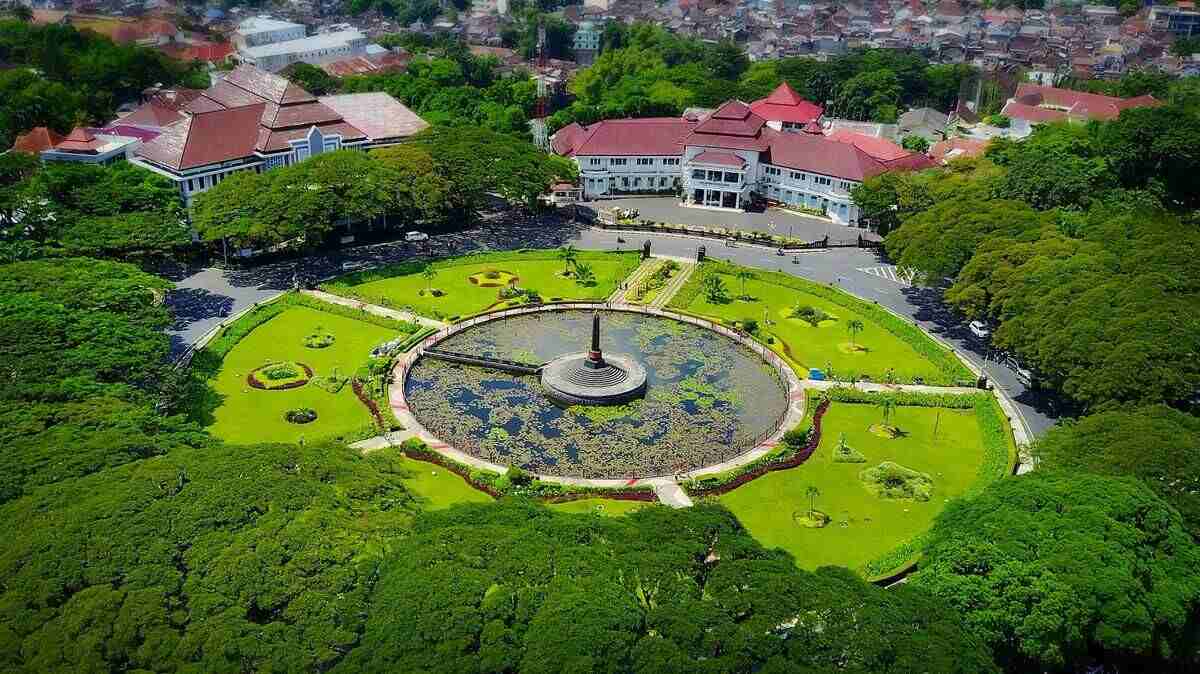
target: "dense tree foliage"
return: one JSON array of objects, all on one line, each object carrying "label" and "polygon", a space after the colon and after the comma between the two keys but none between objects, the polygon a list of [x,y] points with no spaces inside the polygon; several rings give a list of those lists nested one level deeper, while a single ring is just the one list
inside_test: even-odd
[{"label": "dense tree foliage", "polygon": [[247,172],[235,174],[195,199],[191,221],[205,241],[226,240],[241,246],[264,246],[293,240],[310,246],[319,244],[340,225],[386,216],[403,225],[423,221],[433,224],[470,220],[489,192],[531,207],[556,178],[574,178],[574,167],[569,161],[539,152],[530,142],[515,137],[486,131],[435,127],[406,146],[364,153],[353,150],[326,153],[294,165],[258,174]]},{"label": "dense tree foliage", "polygon": [[1200,551],[1180,523],[1179,515],[1143,484],[1133,479],[1037,471],[1031,475],[995,482],[976,499],[951,503],[934,524],[919,572],[912,577],[912,584],[950,602],[962,612],[967,623],[992,645],[998,659],[1013,671],[1077,671],[1098,661],[1128,671],[1162,671],[1168,661],[1197,664],[1185,641],[1189,622],[1200,601]]},{"label": "dense tree foliage", "polygon": [[799,571],[788,555],[764,551],[725,510],[707,505],[678,511],[657,507],[620,518],[564,516],[519,501],[421,515],[412,538],[382,566],[363,640],[337,671],[468,671],[579,672],[754,671],[987,672],[994,667],[972,636],[962,631],[957,619],[923,594],[904,589],[885,591],[869,586],[846,570]]},{"label": "dense tree foliage", "polygon": [[1200,234],[1192,224],[1200,187],[1200,116],[1177,105],[1126,110],[1113,122],[1078,125],[1054,124],[1039,127],[1026,141],[993,140],[983,161],[958,161],[948,167],[916,173],[888,174],[868,180],[853,193],[865,217],[889,235],[884,243],[889,256],[932,285],[951,281],[945,299],[969,316],[997,321],[992,344],[1015,353],[1050,385],[1067,394],[1084,411],[1112,401],[1187,406],[1200,388],[1200,343],[1195,308],[1200,300],[1200,282],[1194,261],[1200,252]]},{"label": "dense tree foliage", "polygon": [[556,15],[543,13],[534,8],[530,8],[523,11],[514,13],[516,20],[506,26],[501,32],[502,44],[506,47],[513,48],[526,59],[534,59],[537,55],[538,25],[545,29],[545,53],[548,58],[571,59],[573,54],[574,35],[576,31],[575,25]]},{"label": "dense tree foliage", "polygon": [[126,101],[137,100],[144,88],[156,84],[172,85],[178,83],[195,87],[206,87],[208,78],[198,66],[180,63],[155,50],[133,45],[117,45],[108,38],[89,31],[80,32],[70,25],[34,25],[18,21],[0,20],[0,61],[19,67],[0,73],[0,92],[5,103],[0,109],[0,147],[9,147],[16,136],[35,126],[48,126],[64,133],[79,123],[104,123],[111,119],[117,106]]},{"label": "dense tree foliage", "polygon": [[1053,428],[1037,441],[1034,452],[1040,461],[1040,468],[1075,472],[1082,471],[1104,474],[1137,476],[1181,513],[1184,524],[1195,537],[1200,538],[1200,419],[1164,406],[1103,411]]},{"label": "dense tree foliage", "polygon": [[170,180],[126,163],[109,167],[67,163],[39,164],[37,160],[19,153],[0,155],[0,253],[5,260],[59,254],[117,258],[132,258],[168,256],[192,243],[178,190]]},{"label": "dense tree foliage", "polygon": [[593,65],[580,72],[572,86],[577,99],[570,107],[552,114],[549,124],[553,130],[573,121],[589,123],[598,119],[632,116],[677,115],[687,106],[713,106],[734,97],[749,101],[764,97],[785,80],[802,96],[827,108],[827,115],[893,123],[906,106],[928,105],[945,111],[955,104],[961,80],[974,70],[965,65],[933,65],[917,54],[892,50],[863,50],[823,62],[808,58],[790,58],[750,63],[741,48],[730,42],[709,43],[673,34],[660,27],[647,24],[622,25],[610,21],[604,33],[605,50]]},{"label": "dense tree foliage", "polygon": [[304,62],[296,62],[283,69],[280,74],[289,80],[315,96],[320,96],[335,91],[339,86],[339,80],[318,67]]}]

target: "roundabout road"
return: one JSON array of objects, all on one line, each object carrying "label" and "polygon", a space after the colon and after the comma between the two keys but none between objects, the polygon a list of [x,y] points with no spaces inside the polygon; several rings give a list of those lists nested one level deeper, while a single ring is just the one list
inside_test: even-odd
[{"label": "roundabout road", "polygon": [[[747,245],[727,247],[720,240],[623,232],[624,243],[619,245],[617,233],[566,224],[550,223],[542,225],[493,226],[431,237],[431,245],[436,255],[455,254],[473,251],[557,246],[570,243],[581,249],[637,248],[649,238],[654,254],[694,258],[698,247],[704,245],[709,257],[765,269],[781,271],[819,282],[836,284],[852,294],[877,303],[913,321],[941,339],[982,370],[1011,398],[1030,431],[1037,436],[1054,424],[1053,400],[1026,389],[1013,369],[986,358],[987,349],[941,301],[938,290],[912,287],[895,277],[894,270],[875,251],[851,248],[804,252],[796,256],[777,256],[775,250]],[[167,298],[177,317],[170,331],[174,349],[177,354],[232,315],[255,303],[292,287],[294,274],[303,280],[328,278],[349,270],[401,261],[422,253],[400,241],[334,251],[294,261],[286,261],[224,271],[210,268],[185,271],[176,276],[176,288]]]}]

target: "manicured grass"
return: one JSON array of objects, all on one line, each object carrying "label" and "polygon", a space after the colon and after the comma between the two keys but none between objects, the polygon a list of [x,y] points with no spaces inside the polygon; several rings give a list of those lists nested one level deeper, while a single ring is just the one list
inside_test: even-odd
[{"label": "manicured grass", "polygon": [[[914,377],[920,377],[927,383],[951,383],[939,367],[867,314],[799,289],[770,282],[770,277],[758,272],[755,279],[745,280],[745,293],[751,300],[734,299],[742,293],[742,281],[731,275],[720,273],[731,299],[720,303],[709,302],[701,291],[682,309],[693,313],[730,321],[753,319],[759,323],[757,338],[765,343],[770,335],[776,340],[772,347],[800,368],[806,377],[808,368],[832,369],[837,378],[844,379],[851,375],[867,375],[874,381],[884,381],[890,367],[897,381],[904,383],[912,382]],[[812,306],[834,317],[815,327],[803,320],[789,317],[796,304]],[[846,326],[853,320],[862,321],[863,329],[851,338]],[[764,327],[764,313],[774,324]],[[698,273],[688,283],[698,282]]]},{"label": "manicured grass", "polygon": [[[545,302],[556,298],[572,300],[601,300],[607,298],[639,263],[637,253],[578,252],[577,261],[592,266],[596,282],[586,286],[562,275],[565,266],[553,250],[501,253],[447,259],[435,262],[436,277],[428,281],[422,274],[423,264],[408,263],[351,275],[322,286],[331,292],[386,306],[408,309],[426,316],[441,318],[476,314],[500,303],[500,287],[480,287],[469,280],[474,274],[477,281],[486,271],[495,270],[519,277],[519,287],[537,291]],[[429,285],[445,293],[438,298],[423,292]]]},{"label": "manicured grass", "polygon": [[[769,473],[718,498],[755,537],[767,547],[779,547],[791,553],[802,568],[811,569],[828,564],[858,569],[927,530],[949,499],[963,495],[979,477],[978,472],[985,459],[983,437],[976,411],[921,407],[899,407],[894,411],[891,423],[903,430],[903,436],[888,440],[872,433],[868,428],[880,421],[882,411],[871,405],[834,402],[823,417],[821,442],[812,457],[800,467]],[[930,501],[882,500],[871,494],[859,479],[859,471],[889,460],[931,476],[934,482]],[[805,528],[794,520],[809,509],[807,490],[811,485],[820,490],[815,507],[832,518],[830,525],[819,529]],[[865,456],[866,463],[833,463],[833,451],[844,432],[848,445]],[[938,430],[936,439],[932,433],[936,422]],[[846,518],[850,523],[844,527],[839,523]]]},{"label": "manicured grass", "polygon": [[643,502],[598,498],[570,501],[562,503],[551,504],[547,507],[560,512],[577,513],[593,513],[608,516],[621,516],[651,504]]},{"label": "manicured grass", "polygon": [[399,457],[403,466],[410,471],[410,476],[404,480],[405,486],[421,499],[422,508],[429,510],[443,509],[461,503],[481,503],[493,501],[490,496],[471,487],[463,478],[442,466],[405,457]]},{"label": "manicured grass", "polygon": [[[336,366],[341,377],[350,377],[368,357],[370,349],[400,333],[373,324],[301,306],[290,306],[239,340],[225,356],[219,370],[210,383],[221,399],[215,410],[209,430],[217,437],[234,443],[273,442],[295,442],[302,438],[313,439],[347,435],[372,424],[369,411],[356,397],[349,382],[335,395],[310,382],[301,388],[285,390],[258,390],[246,385],[246,374],[269,361],[296,361],[312,367],[315,377],[327,376]],[[336,336],[332,346],[319,349],[308,349],[302,341],[319,326]],[[319,414],[313,423],[300,425],[288,423],[283,417],[287,409],[309,407]]]}]

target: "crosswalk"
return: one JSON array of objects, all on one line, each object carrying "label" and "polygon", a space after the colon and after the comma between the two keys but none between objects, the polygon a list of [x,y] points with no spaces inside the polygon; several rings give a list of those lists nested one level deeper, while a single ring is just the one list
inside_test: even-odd
[{"label": "crosswalk", "polygon": [[900,268],[894,265],[882,265],[872,267],[856,268],[857,271],[885,279],[906,287],[913,285],[911,271]]}]

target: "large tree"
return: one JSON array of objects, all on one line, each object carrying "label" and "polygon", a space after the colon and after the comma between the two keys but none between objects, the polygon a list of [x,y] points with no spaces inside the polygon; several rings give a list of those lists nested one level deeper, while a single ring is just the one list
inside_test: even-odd
[{"label": "large tree", "polygon": [[1107,410],[1058,425],[1036,441],[1032,451],[1039,460],[1039,468],[1069,471],[1082,471],[1113,475],[1132,475],[1138,477],[1182,514],[1184,526],[1200,540],[1200,418],[1160,405],[1138,408]]},{"label": "large tree", "polygon": [[1177,663],[1194,662],[1195,653],[1186,651],[1185,630],[1200,601],[1200,550],[1183,527],[1178,513],[1138,480],[1037,470],[1026,476],[995,482],[976,498],[951,503],[934,524],[919,571],[911,579],[912,586],[929,591],[955,606],[968,624],[990,643],[998,659],[1012,671],[1077,671],[1098,661],[1123,670],[1161,671],[1172,658]]}]

